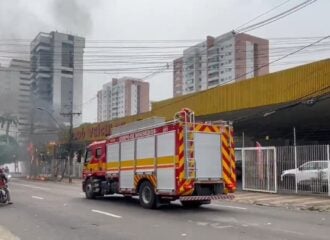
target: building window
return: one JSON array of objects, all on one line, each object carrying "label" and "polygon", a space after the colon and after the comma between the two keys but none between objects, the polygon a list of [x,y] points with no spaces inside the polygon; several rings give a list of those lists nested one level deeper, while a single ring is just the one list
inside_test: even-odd
[{"label": "building window", "polygon": [[40,56],[39,63],[40,61],[40,66],[46,67],[51,66],[52,62],[50,61],[52,61],[51,54],[49,51],[41,50],[39,52]]},{"label": "building window", "polygon": [[62,43],[62,66],[64,67],[73,68],[73,45],[68,43]]}]

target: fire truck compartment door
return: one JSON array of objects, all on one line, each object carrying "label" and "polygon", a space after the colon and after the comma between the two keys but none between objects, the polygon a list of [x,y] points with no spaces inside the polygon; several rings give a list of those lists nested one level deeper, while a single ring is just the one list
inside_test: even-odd
[{"label": "fire truck compartment door", "polygon": [[170,191],[175,190],[175,132],[171,132],[167,133],[161,134],[157,136],[157,189],[161,191],[162,190],[172,192]]},{"label": "fire truck compartment door", "polygon": [[136,160],[136,165],[137,167],[136,172],[138,173],[149,172],[153,172],[155,167],[155,135],[143,138],[141,138],[137,139]]},{"label": "fire truck compartment door", "polygon": [[218,179],[222,177],[221,151],[221,138],[220,134],[216,133],[194,133],[194,153],[196,168],[196,179]]},{"label": "fire truck compartment door", "polygon": [[118,172],[119,170],[119,159],[120,161],[119,152],[119,143],[116,143],[112,144],[107,144],[107,166],[108,170],[111,170],[111,172]]},{"label": "fire truck compartment door", "polygon": [[134,140],[130,140],[132,141],[121,142],[120,154],[121,158],[121,162],[120,183],[120,189],[133,189],[134,187],[134,158],[135,144]]}]

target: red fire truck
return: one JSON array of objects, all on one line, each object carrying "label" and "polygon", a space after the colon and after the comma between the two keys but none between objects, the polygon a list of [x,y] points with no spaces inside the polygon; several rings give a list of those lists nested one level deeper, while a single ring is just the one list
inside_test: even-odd
[{"label": "red fire truck", "polygon": [[225,122],[217,125],[209,123],[196,123],[193,112],[187,108],[175,114],[174,120],[169,122],[162,122],[149,126],[131,128],[125,132],[119,132],[110,136],[104,140],[91,143],[87,148],[84,160],[83,179],[82,189],[88,199],[111,194],[122,194],[127,197],[138,195],[140,203],[144,208],[155,208],[161,204],[176,200],[180,200],[183,206],[196,207],[216,199],[232,199],[236,186],[234,149],[232,124]]}]

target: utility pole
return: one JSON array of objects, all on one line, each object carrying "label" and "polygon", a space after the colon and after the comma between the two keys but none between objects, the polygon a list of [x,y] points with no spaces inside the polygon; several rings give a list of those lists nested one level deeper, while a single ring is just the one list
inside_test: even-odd
[{"label": "utility pole", "polygon": [[34,132],[35,128],[34,123],[34,109],[32,109],[30,119],[31,123],[30,124],[29,138],[30,142],[29,144],[29,148],[32,147],[29,151],[29,154],[31,154],[29,161],[29,177],[30,177],[35,173],[34,169],[35,169],[33,166],[35,158],[34,160]]},{"label": "utility pole", "polygon": [[75,115],[79,115],[82,113],[76,112],[72,112],[72,111],[68,113],[61,113],[62,116],[69,116],[70,118],[69,136],[68,146],[69,160],[69,183],[72,183],[72,179],[73,161],[72,143],[73,141],[73,116]]}]

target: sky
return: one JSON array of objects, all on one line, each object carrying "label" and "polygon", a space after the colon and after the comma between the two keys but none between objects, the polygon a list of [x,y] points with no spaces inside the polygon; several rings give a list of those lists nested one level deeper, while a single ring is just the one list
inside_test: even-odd
[{"label": "sky", "polygon": [[[217,36],[232,30],[256,16],[263,13],[285,1],[271,0],[123,0],[0,0],[0,39],[21,39],[26,41],[31,40],[40,32],[49,32],[55,30],[85,37],[87,41],[86,46],[98,41],[131,40],[204,40],[207,35]],[[293,14],[278,21],[248,33],[261,37],[273,39],[280,38],[315,37],[328,35],[330,30],[327,25],[330,6],[330,0],[318,0],[313,4]],[[83,122],[96,122],[96,92],[101,89],[103,84],[110,81],[114,77],[120,77],[127,76],[127,73],[100,73],[84,72],[83,88]],[[172,73],[168,71],[146,79],[150,84],[150,100],[157,101],[172,97]],[[291,62],[271,67],[272,72],[278,70],[306,62],[329,57],[329,52],[320,51],[316,53],[306,50],[305,54],[291,57]],[[290,0],[283,7],[276,10],[275,14],[304,1],[305,0]],[[5,65],[8,59],[0,55],[0,63]],[[137,77],[142,77],[146,74],[132,74],[128,76]],[[28,54],[21,54],[21,58],[28,58]],[[272,49],[272,40],[269,45]],[[279,40],[274,40],[277,44]]]}]

